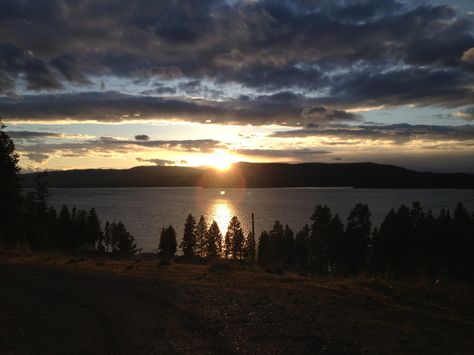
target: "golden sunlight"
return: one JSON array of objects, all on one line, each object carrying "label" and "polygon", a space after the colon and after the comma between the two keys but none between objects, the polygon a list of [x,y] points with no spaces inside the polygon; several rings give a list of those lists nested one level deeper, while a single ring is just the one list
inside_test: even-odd
[{"label": "golden sunlight", "polygon": [[221,231],[224,235],[229,223],[231,219],[234,214],[234,210],[228,201],[224,200],[216,200],[212,206],[209,214],[211,219],[216,221]]},{"label": "golden sunlight", "polygon": [[222,171],[226,171],[230,169],[233,163],[237,162],[237,158],[225,150],[215,150],[213,154],[209,155],[206,159],[207,163],[205,164],[213,167],[218,170]]}]

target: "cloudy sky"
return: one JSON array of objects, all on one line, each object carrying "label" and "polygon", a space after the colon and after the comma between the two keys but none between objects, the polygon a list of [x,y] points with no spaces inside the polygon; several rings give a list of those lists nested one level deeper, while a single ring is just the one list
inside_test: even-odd
[{"label": "cloudy sky", "polygon": [[140,165],[212,165],[233,161],[330,162],[369,161],[394,164],[418,170],[474,172],[474,1],[470,0],[353,0],[198,0],[181,1],[119,0],[1,0],[0,5],[0,114],[20,153],[23,170],[112,167],[125,168]]}]

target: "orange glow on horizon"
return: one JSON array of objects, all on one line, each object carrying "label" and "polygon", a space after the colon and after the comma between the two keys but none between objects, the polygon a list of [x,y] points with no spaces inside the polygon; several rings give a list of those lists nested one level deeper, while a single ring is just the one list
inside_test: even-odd
[{"label": "orange glow on horizon", "polygon": [[208,156],[204,157],[203,161],[204,165],[212,167],[222,172],[227,171],[231,168],[233,163],[237,162],[237,157],[231,154],[225,150],[215,150],[213,154],[209,154]]}]

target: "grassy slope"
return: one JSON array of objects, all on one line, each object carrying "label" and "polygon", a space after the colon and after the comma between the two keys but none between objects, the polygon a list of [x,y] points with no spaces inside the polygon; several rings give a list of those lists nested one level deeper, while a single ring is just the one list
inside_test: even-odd
[{"label": "grassy slope", "polygon": [[87,275],[108,274],[129,278],[150,280],[179,290],[181,309],[205,321],[209,328],[234,351],[262,352],[329,353],[470,353],[474,347],[474,303],[472,289],[459,285],[449,285],[442,282],[434,284],[404,284],[383,280],[362,278],[352,279],[332,279],[291,274],[278,275],[252,270],[244,270],[181,264],[159,267],[157,261],[144,258],[127,260],[93,259],[76,259],[59,255],[45,255],[27,256],[2,254],[0,258],[0,264],[31,264],[46,268],[59,268]]}]

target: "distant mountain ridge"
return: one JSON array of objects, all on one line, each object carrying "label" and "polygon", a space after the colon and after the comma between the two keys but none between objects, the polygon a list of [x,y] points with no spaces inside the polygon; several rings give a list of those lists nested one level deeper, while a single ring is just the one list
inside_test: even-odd
[{"label": "distant mountain ridge", "polygon": [[[129,169],[120,170],[112,169],[97,169],[54,171],[48,173],[49,187],[218,187],[222,188],[239,187],[257,187],[264,188],[287,187],[343,187],[366,188],[474,188],[474,175],[465,173],[441,173],[419,172],[395,166],[370,163],[305,163],[297,164],[275,163],[236,163],[229,171],[221,172],[214,169],[203,169],[188,167],[164,166],[140,166]],[[22,175],[22,183],[24,187],[33,187],[36,173]]]}]

